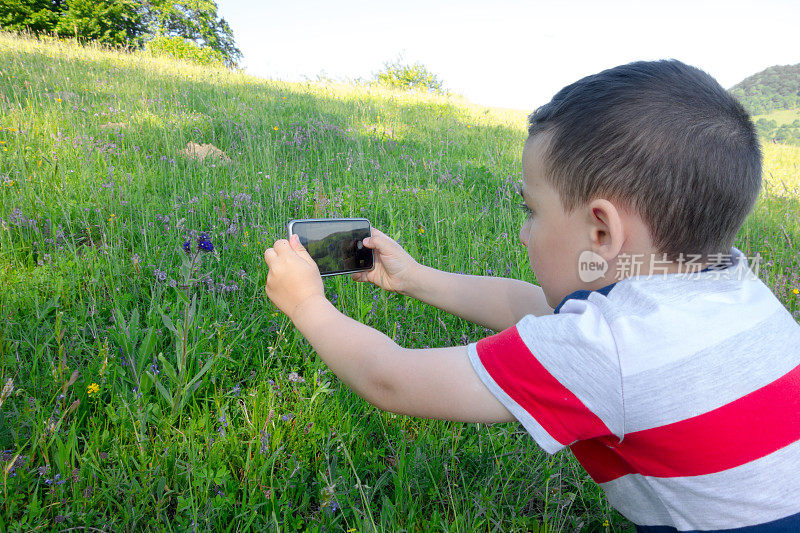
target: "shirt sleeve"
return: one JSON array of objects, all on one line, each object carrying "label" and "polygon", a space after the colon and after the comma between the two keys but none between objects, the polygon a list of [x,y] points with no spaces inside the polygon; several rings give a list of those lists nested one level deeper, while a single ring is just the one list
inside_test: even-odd
[{"label": "shirt sleeve", "polygon": [[497,334],[468,345],[469,358],[480,379],[498,399],[520,422],[539,445],[547,452],[552,454],[578,441],[601,437],[615,436],[621,440],[624,432],[624,418],[621,374],[615,340],[609,325],[596,305],[588,300],[568,300],[558,314],[541,316],[528,315],[515,325]]}]

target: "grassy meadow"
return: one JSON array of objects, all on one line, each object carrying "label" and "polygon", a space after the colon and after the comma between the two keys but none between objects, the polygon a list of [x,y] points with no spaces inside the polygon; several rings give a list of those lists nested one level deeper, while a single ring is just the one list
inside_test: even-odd
[{"label": "grassy meadow", "polygon": [[[284,83],[137,54],[119,53],[57,41],[41,42],[0,33],[0,386],[7,385],[0,408],[0,531],[94,530],[461,531],[630,531],[631,525],[613,510],[568,450],[548,457],[518,424],[463,424],[393,415],[372,407],[339,381],[265,295],[264,249],[285,235],[285,222],[293,218],[362,216],[399,241],[420,263],[446,270],[535,281],[517,236],[523,217],[514,187],[521,175],[520,157],[528,110],[510,111],[475,106],[460,98],[330,83]],[[759,274],[788,309],[800,318],[800,148],[765,143],[765,188],[735,243],[745,254],[764,257]],[[448,346],[476,341],[492,332],[416,301],[338,276],[324,279],[329,298],[346,314],[388,334],[404,347]],[[199,159],[187,143],[210,144],[221,150]]]},{"label": "grassy meadow", "polygon": [[767,114],[752,115],[753,122],[761,118],[765,118],[767,120],[775,120],[778,126],[786,124],[791,125],[795,120],[800,119],[800,110],[796,109],[779,109]]}]

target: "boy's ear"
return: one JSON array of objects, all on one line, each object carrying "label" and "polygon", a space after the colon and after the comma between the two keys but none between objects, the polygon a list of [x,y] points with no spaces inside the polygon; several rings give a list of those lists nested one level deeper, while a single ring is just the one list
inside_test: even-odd
[{"label": "boy's ear", "polygon": [[595,199],[588,204],[589,228],[589,237],[592,250],[609,262],[619,254],[625,240],[624,224],[622,215],[615,205],[606,199]]}]

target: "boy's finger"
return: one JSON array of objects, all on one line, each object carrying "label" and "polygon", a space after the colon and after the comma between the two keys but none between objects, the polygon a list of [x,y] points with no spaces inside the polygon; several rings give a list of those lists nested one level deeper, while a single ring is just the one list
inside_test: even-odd
[{"label": "boy's finger", "polygon": [[290,247],[289,242],[285,239],[281,239],[276,241],[273,245],[275,252],[279,255],[283,254],[289,251]]},{"label": "boy's finger", "polygon": [[299,238],[296,234],[292,236],[289,242],[292,249],[300,256],[309,263],[314,264],[313,259],[307,251],[303,246],[299,239]]},{"label": "boy's finger", "polygon": [[371,248],[375,248],[379,246],[383,243],[383,245],[387,245],[396,241],[390,237],[376,228],[372,228],[372,236],[365,239],[365,245]]},{"label": "boy's finger", "polygon": [[374,249],[378,247],[383,238],[386,236],[382,234],[373,233],[373,235],[364,239],[363,240],[364,245],[370,249]]},{"label": "boy's finger", "polygon": [[296,234],[292,234],[289,240],[290,247],[296,251],[297,252],[304,251],[305,249],[301,242],[300,242],[299,238]]},{"label": "boy's finger", "polygon": [[375,237],[380,234],[381,234],[380,231],[373,227],[372,229],[371,227],[371,234],[370,236],[363,239],[362,241],[364,245],[370,248],[372,248],[375,246],[374,242],[374,237]]},{"label": "boy's finger", "polygon": [[273,248],[269,248],[265,250],[264,256],[265,262],[266,262],[269,267],[271,263],[278,256]]}]

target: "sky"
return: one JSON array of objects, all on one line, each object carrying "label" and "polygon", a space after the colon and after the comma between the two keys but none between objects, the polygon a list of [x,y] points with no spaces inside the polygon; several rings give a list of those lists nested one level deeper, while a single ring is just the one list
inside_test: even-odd
[{"label": "sky", "polygon": [[421,63],[440,78],[445,88],[481,105],[531,111],[549,101],[562,87],[602,70],[637,60],[677,59],[711,74],[725,89],[770,66],[800,63],[800,51],[796,38],[800,9],[798,0],[722,1],[685,0],[655,1],[597,0],[593,1],[421,0],[327,0],[217,0],[218,14],[228,22],[243,56],[241,64],[249,75],[289,81],[316,80],[320,75],[339,80],[371,79],[387,62],[399,59],[408,64]]}]

